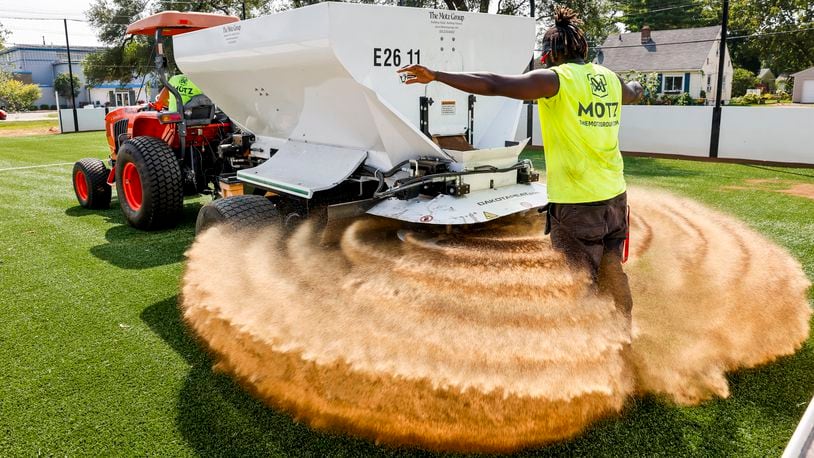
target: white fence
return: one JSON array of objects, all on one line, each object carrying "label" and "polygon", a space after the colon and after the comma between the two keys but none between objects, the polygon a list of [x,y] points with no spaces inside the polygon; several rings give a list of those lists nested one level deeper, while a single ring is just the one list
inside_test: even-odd
[{"label": "white fence", "polygon": [[814,108],[810,107],[723,107],[721,123],[719,157],[756,160],[814,164]]},{"label": "white fence", "polygon": [[[814,164],[814,107],[723,107],[722,113],[719,148],[719,158]],[[708,157],[711,131],[712,107],[702,106],[637,106],[623,106],[620,133],[620,147],[622,151],[631,152]],[[80,131],[104,130],[105,108],[76,109]],[[75,132],[72,109],[60,109],[60,126],[62,132]],[[533,111],[533,126],[532,145],[542,145],[538,111],[535,104]],[[527,138],[527,107],[523,106],[515,139],[520,140]]]},{"label": "white fence", "polygon": [[[83,108],[76,109],[79,132],[105,130],[104,118],[107,112],[104,108],[93,108],[91,109]],[[62,133],[67,133],[76,132],[72,109],[59,109],[60,129]]]},{"label": "white fence", "polygon": [[655,106],[624,106],[622,112],[622,118],[620,130],[620,149],[624,151],[673,154],[705,157],[709,156],[709,151],[712,116],[712,107],[701,106],[695,107]]},{"label": "white fence", "polygon": [[[814,164],[814,108],[806,107],[785,106],[781,107],[722,107],[719,152],[719,158]],[[620,133],[620,150],[632,152],[708,157],[711,132],[712,107],[702,106],[623,106]],[[538,115],[535,106],[532,145],[542,145]],[[518,140],[527,138],[526,108],[524,106],[516,136]]]}]

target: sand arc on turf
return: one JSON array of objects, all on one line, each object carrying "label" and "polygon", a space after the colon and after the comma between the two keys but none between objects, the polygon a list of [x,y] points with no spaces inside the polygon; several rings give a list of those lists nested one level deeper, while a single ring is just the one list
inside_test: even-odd
[{"label": "sand arc on turf", "polygon": [[659,190],[631,189],[633,251],[626,267],[634,297],[632,326],[615,308],[612,299],[596,295],[585,272],[571,270],[543,233],[542,218],[534,215],[509,219],[472,232],[440,235],[406,231],[388,220],[365,218],[351,224],[331,243],[307,223],[288,235],[274,228],[241,232],[218,226],[200,235],[188,252],[181,305],[185,321],[214,355],[218,366],[265,402],[316,428],[362,436],[385,444],[457,451],[510,451],[574,437],[599,418],[617,414],[633,395],[656,392],[680,404],[694,404],[716,396],[729,396],[726,372],[767,363],[794,352],[807,337],[810,312],[805,293],[809,285],[798,263],[786,252],[731,217]]}]

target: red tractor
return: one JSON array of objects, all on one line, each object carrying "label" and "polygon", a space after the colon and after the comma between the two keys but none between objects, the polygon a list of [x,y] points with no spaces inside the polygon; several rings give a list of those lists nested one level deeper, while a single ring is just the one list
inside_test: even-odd
[{"label": "red tractor", "polygon": [[175,226],[182,213],[184,196],[210,191],[210,183],[219,191],[219,177],[226,176],[238,169],[252,165],[247,153],[234,144],[240,145],[239,135],[252,136],[236,131],[227,117],[217,109],[205,95],[197,95],[185,103],[177,89],[167,82],[167,59],[163,51],[163,38],[170,36],[238,21],[238,17],[199,13],[163,12],[135,22],[126,28],[128,34],[151,35],[155,37],[156,70],[163,87],[172,94],[177,102],[177,111],[168,111],[159,103],[150,103],[140,106],[122,107],[112,111],[105,117],[105,129],[110,151],[110,170],[102,160],[86,158],[75,163],[73,170],[73,187],[80,206],[87,208],[108,208],[111,200],[111,188],[115,183],[120,207],[128,224],[137,228],[149,230]]}]

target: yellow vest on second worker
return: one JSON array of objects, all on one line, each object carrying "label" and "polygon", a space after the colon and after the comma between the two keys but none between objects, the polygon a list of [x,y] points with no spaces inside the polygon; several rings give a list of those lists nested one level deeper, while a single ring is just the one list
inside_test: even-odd
[{"label": "yellow vest on second worker", "polygon": [[621,82],[615,73],[602,66],[590,63],[584,64],[567,63],[551,68],[559,76],[559,91],[554,97],[538,99],[546,166],[548,197],[549,201],[556,203],[581,203],[607,200],[624,192],[626,188],[623,172],[623,163],[618,144],[618,135],[622,104]]},{"label": "yellow vest on second worker", "polygon": [[[190,80],[185,75],[179,74],[180,75],[175,75],[169,79],[168,83],[180,92],[183,104],[185,104],[190,101],[192,97],[202,94],[202,91]],[[169,98],[168,108],[170,112],[177,111],[177,102],[175,96],[170,93]]]}]

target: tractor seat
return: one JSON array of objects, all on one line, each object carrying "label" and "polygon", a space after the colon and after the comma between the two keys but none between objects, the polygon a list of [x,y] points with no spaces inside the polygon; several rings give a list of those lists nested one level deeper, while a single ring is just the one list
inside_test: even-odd
[{"label": "tractor seat", "polygon": [[215,117],[216,108],[212,101],[206,95],[200,94],[192,97],[189,101],[184,104],[184,117],[187,126],[209,125]]}]

